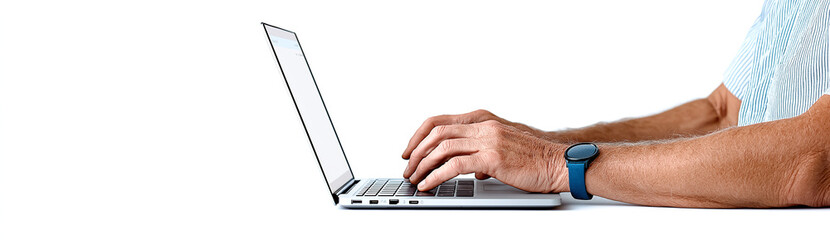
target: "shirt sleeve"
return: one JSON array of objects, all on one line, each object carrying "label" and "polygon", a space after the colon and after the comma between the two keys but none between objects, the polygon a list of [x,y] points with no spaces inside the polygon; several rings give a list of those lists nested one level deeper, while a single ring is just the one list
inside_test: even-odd
[{"label": "shirt sleeve", "polygon": [[753,65],[754,51],[757,46],[757,38],[758,30],[754,25],[748,33],[738,53],[731,63],[724,74],[723,84],[728,90],[740,100],[744,100],[744,96],[750,82],[751,73],[753,69]]},{"label": "shirt sleeve", "polygon": [[825,92],[824,94],[829,95],[830,95],[830,88],[828,88]]}]

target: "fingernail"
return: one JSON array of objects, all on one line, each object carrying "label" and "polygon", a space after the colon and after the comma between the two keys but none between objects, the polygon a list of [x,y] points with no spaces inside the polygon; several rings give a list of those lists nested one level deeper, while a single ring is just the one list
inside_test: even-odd
[{"label": "fingernail", "polygon": [[419,189],[424,187],[425,185],[425,181],[423,181],[419,183],[418,186]]}]

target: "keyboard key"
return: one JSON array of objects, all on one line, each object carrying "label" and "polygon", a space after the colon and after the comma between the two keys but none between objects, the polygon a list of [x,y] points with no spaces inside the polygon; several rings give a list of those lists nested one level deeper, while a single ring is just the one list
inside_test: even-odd
[{"label": "keyboard key", "polygon": [[362,196],[367,192],[371,185],[372,184],[367,184],[367,185],[360,189],[356,194],[356,196]]},{"label": "keyboard key", "polygon": [[456,196],[459,197],[473,197],[473,190],[460,190],[456,192]]},{"label": "keyboard key", "polygon": [[475,180],[452,180],[442,183],[437,187],[429,191],[418,191],[416,186],[411,183],[407,180],[400,180],[378,179],[368,185],[364,186],[355,194],[358,196],[381,196],[386,197],[397,196],[436,197],[474,197]]},{"label": "keyboard key", "polygon": [[368,191],[363,195],[366,196],[375,196],[379,193],[379,189],[377,190],[372,190],[370,187],[369,191]]},{"label": "keyboard key", "polygon": [[390,189],[394,190],[396,189],[400,186],[401,182],[395,183],[391,181],[390,182],[385,184],[383,187],[383,189]]},{"label": "keyboard key", "polygon": [[435,189],[427,191],[426,192],[418,191],[415,196],[435,196]]},{"label": "keyboard key", "polygon": [[454,197],[454,192],[440,192],[436,195],[439,197]]}]

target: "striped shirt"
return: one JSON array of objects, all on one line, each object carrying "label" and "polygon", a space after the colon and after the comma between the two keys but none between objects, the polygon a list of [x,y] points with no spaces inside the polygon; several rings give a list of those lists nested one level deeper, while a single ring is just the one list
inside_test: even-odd
[{"label": "striped shirt", "polygon": [[749,31],[736,57],[726,71],[723,82],[726,88],[741,100],[738,125],[742,126],[798,116],[815,103],[822,94],[830,94],[830,80],[828,73],[828,26],[829,15],[828,0],[765,0],[761,13]]}]

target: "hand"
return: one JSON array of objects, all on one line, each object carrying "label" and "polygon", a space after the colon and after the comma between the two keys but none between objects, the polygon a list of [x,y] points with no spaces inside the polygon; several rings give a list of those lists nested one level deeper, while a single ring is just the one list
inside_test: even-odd
[{"label": "hand", "polygon": [[[489,120],[494,120],[506,125],[512,126],[518,129],[529,132],[534,135],[541,138],[548,139],[548,133],[528,126],[520,123],[511,122],[497,116],[486,110],[477,110],[469,113],[456,115],[441,115],[428,118],[418,129],[410,140],[402,156],[405,159],[410,159],[412,152],[420,143],[436,126],[458,124],[466,124],[483,122]],[[408,171],[407,171],[405,177],[413,173]],[[410,170],[414,171],[414,168]]]},{"label": "hand", "polygon": [[531,192],[557,192],[568,191],[568,177],[563,154],[567,146],[540,138],[529,133],[495,120],[488,120],[480,123],[466,124],[440,125],[432,128],[430,132],[412,152],[412,157],[404,177],[409,178],[412,183],[418,183],[418,190],[429,190],[461,174],[476,173],[476,177],[480,179],[492,176],[509,185]]}]

